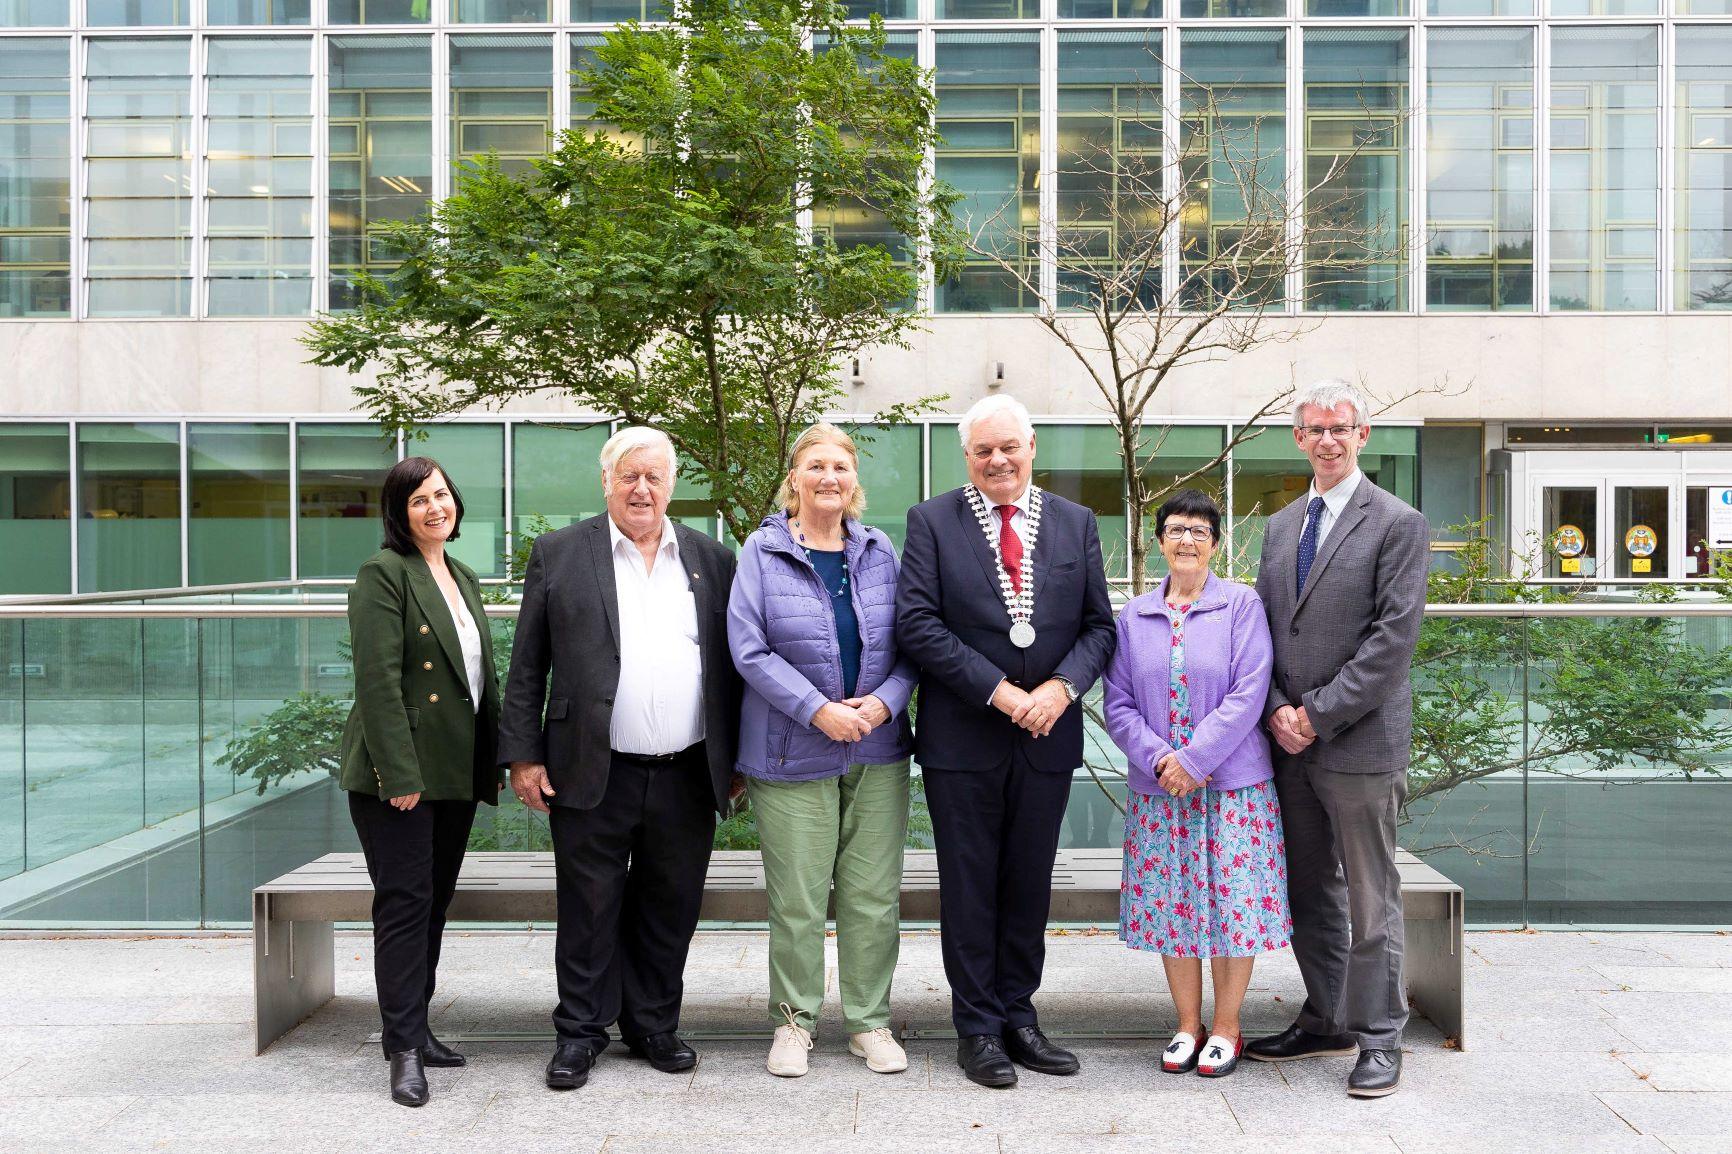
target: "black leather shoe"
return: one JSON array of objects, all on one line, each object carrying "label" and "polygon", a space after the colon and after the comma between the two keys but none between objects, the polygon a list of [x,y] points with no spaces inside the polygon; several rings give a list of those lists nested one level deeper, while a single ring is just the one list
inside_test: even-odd
[{"label": "black leather shoe", "polygon": [[439,1068],[451,1068],[466,1066],[466,1057],[447,1046],[429,1033],[426,1041],[419,1050],[424,1066]]},{"label": "black leather shoe", "polygon": [[1389,1095],[1398,1088],[1401,1068],[1401,1050],[1365,1049],[1360,1052],[1357,1063],[1348,1080],[1348,1095],[1360,1098],[1373,1098]]},{"label": "black leather shoe", "polygon": [[1036,1072],[1062,1076],[1072,1075],[1080,1071],[1080,1063],[1074,1054],[1051,1043],[1035,1025],[1010,1031],[1004,1038],[1005,1050],[1012,1061]]},{"label": "black leather shoe", "polygon": [[959,1039],[957,1062],[969,1079],[977,1084],[991,1088],[1007,1088],[1017,1084],[1018,1076],[1000,1038],[993,1035],[969,1035]]},{"label": "black leather shoe", "polygon": [[389,1058],[391,1095],[394,1101],[404,1106],[417,1107],[424,1105],[429,1099],[429,1092],[420,1052],[415,1049],[391,1054]]},{"label": "black leather shoe", "polygon": [[697,1064],[698,1058],[696,1051],[671,1031],[647,1036],[628,1043],[628,1048],[632,1054],[646,1061],[656,1069],[663,1072],[672,1073],[688,1070]]},{"label": "black leather shoe", "polygon": [[1318,1035],[1307,1032],[1295,1023],[1279,1034],[1255,1039],[1245,1046],[1244,1057],[1265,1062],[1283,1062],[1323,1056],[1344,1056],[1354,1054],[1358,1045],[1351,1035]]},{"label": "black leather shoe", "polygon": [[590,1046],[582,1043],[559,1043],[546,1068],[546,1085],[553,1090],[567,1090],[579,1088],[586,1083],[594,1061],[594,1055]]}]

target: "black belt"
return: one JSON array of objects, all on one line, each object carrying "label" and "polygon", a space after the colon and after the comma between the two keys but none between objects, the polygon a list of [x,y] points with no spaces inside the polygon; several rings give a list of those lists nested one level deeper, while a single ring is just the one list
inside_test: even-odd
[{"label": "black belt", "polygon": [[645,764],[658,765],[668,764],[687,760],[693,757],[702,748],[702,741],[674,753],[660,754],[642,754],[613,750],[611,756],[621,760]]}]

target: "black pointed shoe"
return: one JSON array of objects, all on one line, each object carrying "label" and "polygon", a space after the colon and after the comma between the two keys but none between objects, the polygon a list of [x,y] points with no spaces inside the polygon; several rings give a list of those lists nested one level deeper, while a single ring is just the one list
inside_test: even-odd
[{"label": "black pointed shoe", "polygon": [[389,1055],[391,1095],[394,1101],[404,1106],[417,1107],[424,1105],[429,1099],[429,1091],[419,1050],[407,1050]]},{"label": "black pointed shoe", "polygon": [[690,1069],[698,1063],[698,1056],[696,1051],[671,1031],[646,1036],[628,1043],[628,1049],[634,1055],[646,1061],[657,1070],[667,1073],[675,1073]]},{"label": "black pointed shoe", "polygon": [[999,1036],[985,1034],[965,1036],[959,1039],[957,1061],[970,1081],[989,1088],[1007,1088],[1015,1085],[1019,1078]]},{"label": "black pointed shoe", "polygon": [[1359,1098],[1373,1098],[1386,1096],[1396,1091],[1399,1085],[1401,1068],[1401,1050],[1363,1049],[1348,1082],[1348,1095]]},{"label": "black pointed shoe", "polygon": [[1244,1048],[1244,1057],[1265,1062],[1284,1062],[1316,1057],[1353,1055],[1357,1049],[1357,1043],[1351,1035],[1320,1035],[1309,1033],[1295,1023],[1281,1033],[1252,1040]]},{"label": "black pointed shoe", "polygon": [[426,1041],[419,1050],[425,1067],[443,1068],[453,1068],[466,1066],[465,1056],[441,1042],[429,1032]]},{"label": "black pointed shoe", "polygon": [[556,1090],[569,1090],[579,1088],[586,1083],[594,1061],[594,1055],[590,1046],[583,1043],[559,1043],[546,1068],[545,1079],[547,1087]]},{"label": "black pointed shoe", "polygon": [[1036,1025],[1009,1031],[1005,1037],[1005,1050],[1012,1061],[1031,1070],[1045,1074],[1061,1076],[1073,1075],[1080,1070],[1080,1063],[1074,1054],[1051,1043]]}]

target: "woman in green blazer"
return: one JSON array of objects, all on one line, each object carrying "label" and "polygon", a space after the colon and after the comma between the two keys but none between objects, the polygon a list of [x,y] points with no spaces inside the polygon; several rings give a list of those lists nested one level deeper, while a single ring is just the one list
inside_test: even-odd
[{"label": "woman in green blazer", "polygon": [[396,463],[385,479],[381,500],[385,547],[359,569],[349,596],[348,613],[355,672],[355,702],[344,730],[340,777],[374,888],[375,973],[393,1100],[414,1107],[429,1099],[424,1066],[462,1066],[466,1060],[433,1037],[427,1023],[443,929],[478,803],[496,804],[501,778],[495,756],[499,708],[490,638],[474,572],[445,553],[446,542],[457,538],[464,507],[456,487],[434,460],[417,456]]}]

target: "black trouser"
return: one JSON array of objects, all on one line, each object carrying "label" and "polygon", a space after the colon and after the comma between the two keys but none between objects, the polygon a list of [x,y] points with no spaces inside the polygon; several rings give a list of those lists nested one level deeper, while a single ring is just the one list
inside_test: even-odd
[{"label": "black trouser", "polygon": [[382,1045],[386,1055],[419,1048],[428,1037],[428,1007],[433,996],[447,910],[456,886],[477,804],[473,801],[421,801],[411,810],[401,811],[371,795],[350,791],[349,806],[374,888],[372,909],[375,943],[375,977],[382,1022]]},{"label": "black trouser", "polygon": [[996,1034],[1038,1024],[1032,998],[1040,985],[1044,963],[1044,938],[1051,897],[1052,872],[1072,774],[1036,771],[1017,753],[1004,766],[984,771],[921,769],[933,825],[940,884],[942,957],[952,993],[953,1021],[958,1035]]},{"label": "black trouser", "polygon": [[614,753],[603,799],[588,811],[553,805],[550,823],[556,862],[558,922],[555,956],[559,1000],[552,1017],[560,1043],[588,1043],[597,1053],[609,1043],[608,1025],[617,1021],[624,1041],[677,1030],[683,987],[683,970],[700,909],[717,814],[702,742],[670,762],[650,762]]}]

